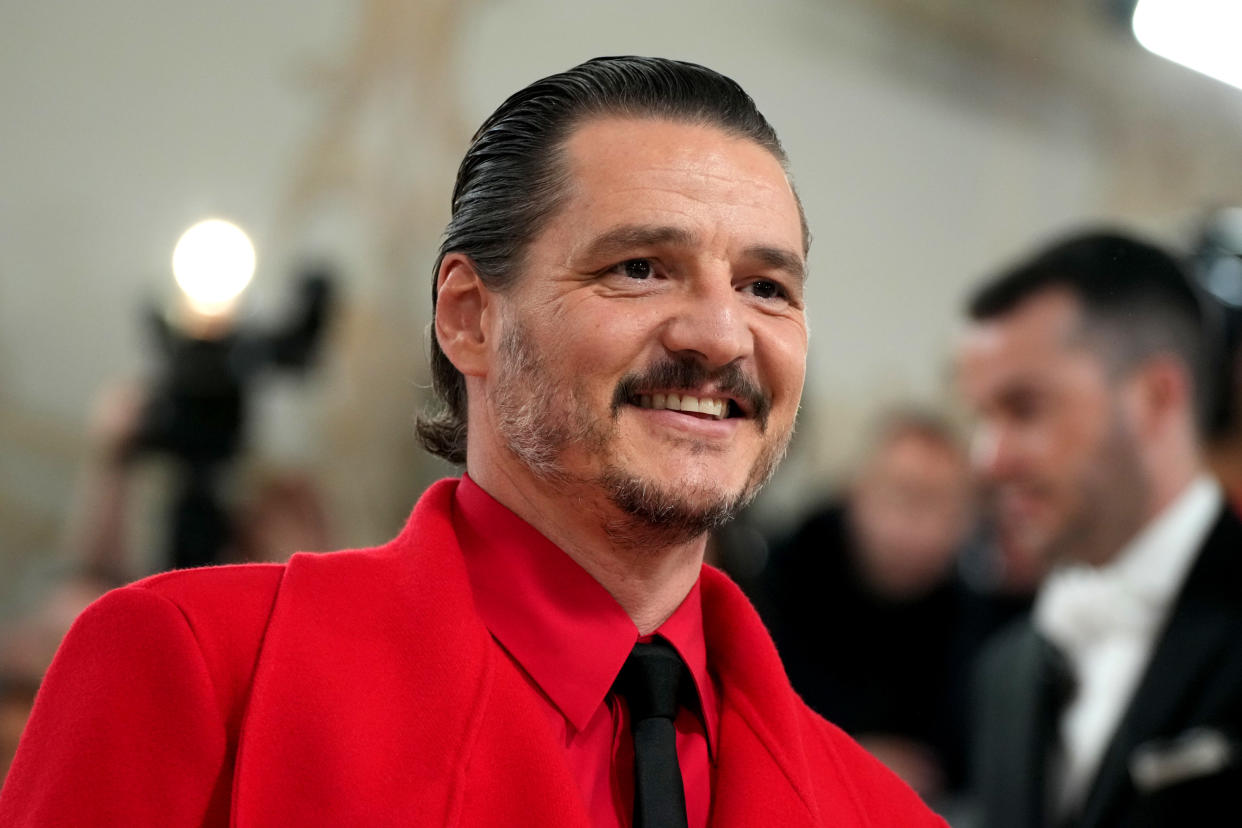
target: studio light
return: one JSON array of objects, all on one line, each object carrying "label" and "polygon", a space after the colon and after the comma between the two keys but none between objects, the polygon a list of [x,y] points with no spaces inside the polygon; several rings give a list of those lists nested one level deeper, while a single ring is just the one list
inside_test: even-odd
[{"label": "studio light", "polygon": [[1242,2],[1238,0],[1139,0],[1132,17],[1132,29],[1139,43],[1153,53],[1233,86],[1242,88],[1242,51],[1238,39],[1242,29]]},{"label": "studio light", "polygon": [[195,224],[183,233],[174,248],[172,266],[175,279],[192,308],[200,314],[212,316],[228,312],[254,276],[256,260],[254,247],[245,232],[235,225],[222,219],[208,219]]},{"label": "studio light", "polygon": [[331,313],[333,302],[332,275],[326,265],[305,265],[296,276],[295,291],[282,320],[266,325],[237,314],[240,296],[255,274],[255,247],[239,227],[218,218],[195,223],[176,243],[171,263],[182,300],[175,310],[153,301],[144,311],[156,358],[140,425],[129,449],[130,457],[154,452],[172,459],[176,475],[170,499],[168,566],[179,568],[219,563],[234,534],[223,491],[229,468],[243,448],[251,394],[262,374],[272,371],[304,373],[312,367]]}]

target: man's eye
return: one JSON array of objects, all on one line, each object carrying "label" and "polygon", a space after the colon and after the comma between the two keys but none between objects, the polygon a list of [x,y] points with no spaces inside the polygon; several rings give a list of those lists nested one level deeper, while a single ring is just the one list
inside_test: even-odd
[{"label": "man's eye", "polygon": [[646,279],[652,275],[653,269],[650,260],[644,259],[636,259],[623,262],[620,268],[622,273],[629,278],[638,279]]},{"label": "man's eye", "polygon": [[763,299],[768,299],[781,298],[786,295],[784,289],[779,283],[769,280],[758,280],[750,284],[750,290],[754,296]]},{"label": "man's eye", "polygon": [[1041,414],[1041,401],[1037,396],[1030,394],[1018,394],[1006,400],[1006,406],[1007,414],[1015,421],[1021,423],[1028,423],[1038,419]]}]

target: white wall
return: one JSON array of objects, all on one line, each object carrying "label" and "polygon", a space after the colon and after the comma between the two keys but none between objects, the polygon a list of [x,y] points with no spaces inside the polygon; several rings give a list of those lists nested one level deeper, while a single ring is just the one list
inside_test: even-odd
[{"label": "white wall", "polygon": [[[37,411],[78,423],[94,388],[109,374],[134,370],[139,341],[135,305],[142,294],[167,290],[172,246],[181,231],[206,214],[222,213],[247,226],[263,252],[275,200],[290,172],[290,155],[309,123],[315,101],[297,86],[299,65],[336,50],[349,32],[352,10],[343,2],[194,3],[123,0],[101,4],[50,1],[6,4],[0,18],[0,247],[0,370],[4,393]],[[259,267],[269,272],[280,263],[266,260]]]}]

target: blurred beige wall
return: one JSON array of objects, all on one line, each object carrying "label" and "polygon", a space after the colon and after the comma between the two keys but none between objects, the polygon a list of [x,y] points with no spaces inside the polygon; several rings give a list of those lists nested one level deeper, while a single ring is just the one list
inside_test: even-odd
[{"label": "blurred beige wall", "polygon": [[135,0],[90,5],[52,0],[8,5],[0,14],[0,418],[0,580],[12,583],[33,561],[63,555],[63,519],[86,448],[83,431],[91,401],[108,383],[149,369],[137,316],[141,299],[170,292],[169,256],[180,231],[201,217],[223,214],[247,227],[261,258],[249,309],[257,319],[280,310],[293,264],[305,253],[327,254],[341,267],[347,304],[327,366],[311,384],[277,381],[259,399],[254,447],[272,462],[309,467],[326,482],[342,543],[371,543],[391,534],[424,483],[445,469],[422,458],[410,437],[413,410],[421,403],[430,267],[456,164],[470,131],[505,95],[531,80],[597,54],[658,54],[703,62],[737,78],[756,98],[784,139],[813,232],[809,388],[798,450],[767,501],[773,514],[795,510],[844,461],[871,412],[889,400],[947,400],[947,360],[962,294],[975,279],[1048,235],[1090,220],[1118,221],[1180,243],[1206,205],[1242,202],[1242,173],[1235,161],[1242,132],[1242,93],[1147,55],[1093,3],[965,4],[948,0],[778,0],[749,4],[686,2],[363,2],[175,3]]}]

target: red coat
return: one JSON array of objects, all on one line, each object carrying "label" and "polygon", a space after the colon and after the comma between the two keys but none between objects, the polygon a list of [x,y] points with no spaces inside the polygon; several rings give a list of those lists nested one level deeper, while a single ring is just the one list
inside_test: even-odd
[{"label": "red coat", "polygon": [[[90,607],[73,627],[49,671],[0,800],[0,825],[235,826],[585,826],[589,824],[574,780],[538,699],[492,639],[476,613],[450,513],[456,481],[443,481],[426,492],[399,538],[378,549],[294,556],[287,565],[248,565],[167,573],[112,592]],[[701,580],[708,662],[722,687],[712,824],[720,826],[944,826],[909,789],[845,735],[810,711],[790,688],[770,639],[744,595],[721,573],[706,567]]]}]

